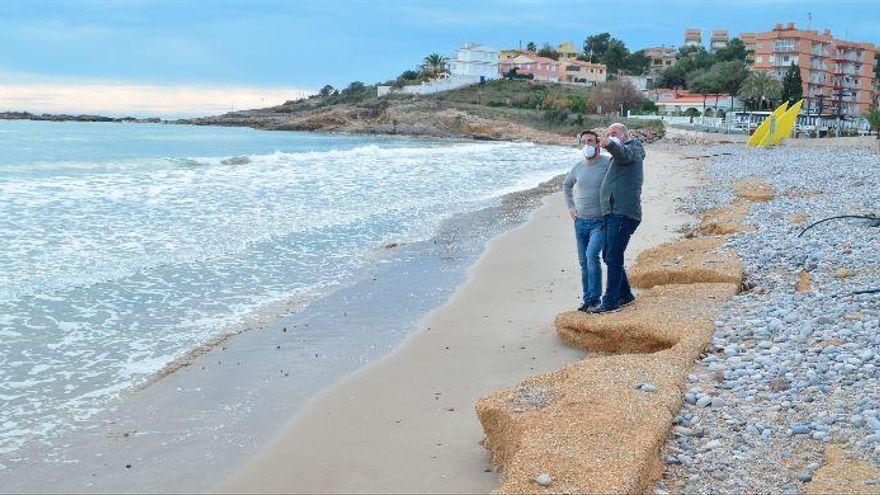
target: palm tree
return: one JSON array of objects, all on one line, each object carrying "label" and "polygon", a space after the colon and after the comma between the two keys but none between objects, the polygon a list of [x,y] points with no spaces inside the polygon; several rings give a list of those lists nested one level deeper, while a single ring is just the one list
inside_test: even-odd
[{"label": "palm tree", "polygon": [[865,117],[868,119],[871,130],[875,131],[877,135],[878,145],[878,150],[880,150],[880,108],[875,106],[871,108],[866,112]]},{"label": "palm tree", "polygon": [[432,53],[424,58],[422,66],[423,72],[430,77],[436,77],[448,72],[448,58],[436,53]]},{"label": "palm tree", "polygon": [[763,72],[757,71],[749,74],[743,82],[737,95],[743,100],[749,102],[759,110],[761,110],[766,102],[768,106],[772,106],[772,102],[778,101],[781,96],[782,88],[781,83],[768,72]]}]

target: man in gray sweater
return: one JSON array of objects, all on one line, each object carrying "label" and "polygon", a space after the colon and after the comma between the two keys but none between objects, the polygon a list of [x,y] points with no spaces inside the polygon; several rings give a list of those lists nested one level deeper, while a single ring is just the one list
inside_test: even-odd
[{"label": "man in gray sweater", "polygon": [[611,154],[612,159],[600,189],[600,198],[605,230],[605,244],[603,248],[603,257],[607,268],[606,291],[601,304],[591,309],[590,312],[599,313],[614,311],[633,302],[635,298],[630,287],[624,266],[624,254],[631,237],[641,222],[642,215],[641,202],[641,194],[643,182],[643,163],[645,152],[641,142],[630,138],[628,129],[623,124],[615,123],[608,127],[607,137],[600,140],[600,145]]},{"label": "man in gray sweater", "polygon": [[[579,310],[584,311],[599,305],[602,292],[602,273],[599,256],[605,242],[604,233],[604,224],[600,199],[600,189],[611,159],[600,153],[598,134],[590,130],[580,133],[581,152],[577,162],[565,178],[563,185],[564,194],[569,213],[573,220],[582,279],[582,304]],[[575,185],[577,194],[574,194]]]}]

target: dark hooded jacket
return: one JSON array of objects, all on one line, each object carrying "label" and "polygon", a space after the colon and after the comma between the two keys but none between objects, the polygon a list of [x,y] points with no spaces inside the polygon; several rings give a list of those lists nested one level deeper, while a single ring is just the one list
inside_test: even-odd
[{"label": "dark hooded jacket", "polygon": [[606,148],[612,156],[612,161],[603,180],[600,191],[602,215],[621,214],[641,222],[642,213],[641,204],[641,194],[643,182],[643,162],[645,155],[645,151],[641,142],[632,139],[619,145],[611,140]]}]

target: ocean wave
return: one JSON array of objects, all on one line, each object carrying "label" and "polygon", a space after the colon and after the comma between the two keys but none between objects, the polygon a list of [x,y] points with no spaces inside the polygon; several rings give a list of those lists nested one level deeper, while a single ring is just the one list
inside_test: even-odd
[{"label": "ocean wave", "polygon": [[193,157],[169,159],[185,163],[196,163],[207,166],[250,163],[267,165],[305,161],[361,157],[380,158],[423,158],[427,156],[437,157],[452,156],[476,152],[484,153],[501,150],[531,149],[537,146],[532,143],[499,142],[487,143],[457,143],[439,142],[430,144],[420,143],[410,146],[384,146],[376,144],[369,144],[351,148],[316,151],[285,152],[278,150],[272,153],[264,154],[240,155],[221,157]]}]

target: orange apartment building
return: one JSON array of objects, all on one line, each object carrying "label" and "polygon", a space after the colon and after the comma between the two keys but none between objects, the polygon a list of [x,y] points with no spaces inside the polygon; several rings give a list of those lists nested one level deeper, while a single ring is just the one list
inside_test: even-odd
[{"label": "orange apartment building", "polygon": [[772,31],[757,33],[743,33],[739,36],[746,47],[748,64],[755,70],[768,71],[781,80],[789,66],[793,63],[799,66],[803,83],[805,106],[812,112],[820,111],[826,115],[863,115],[872,103],[876,45],[835,39],[827,28],[821,35],[817,30],[798,30],[792,22],[784,26],[778,23]]}]

